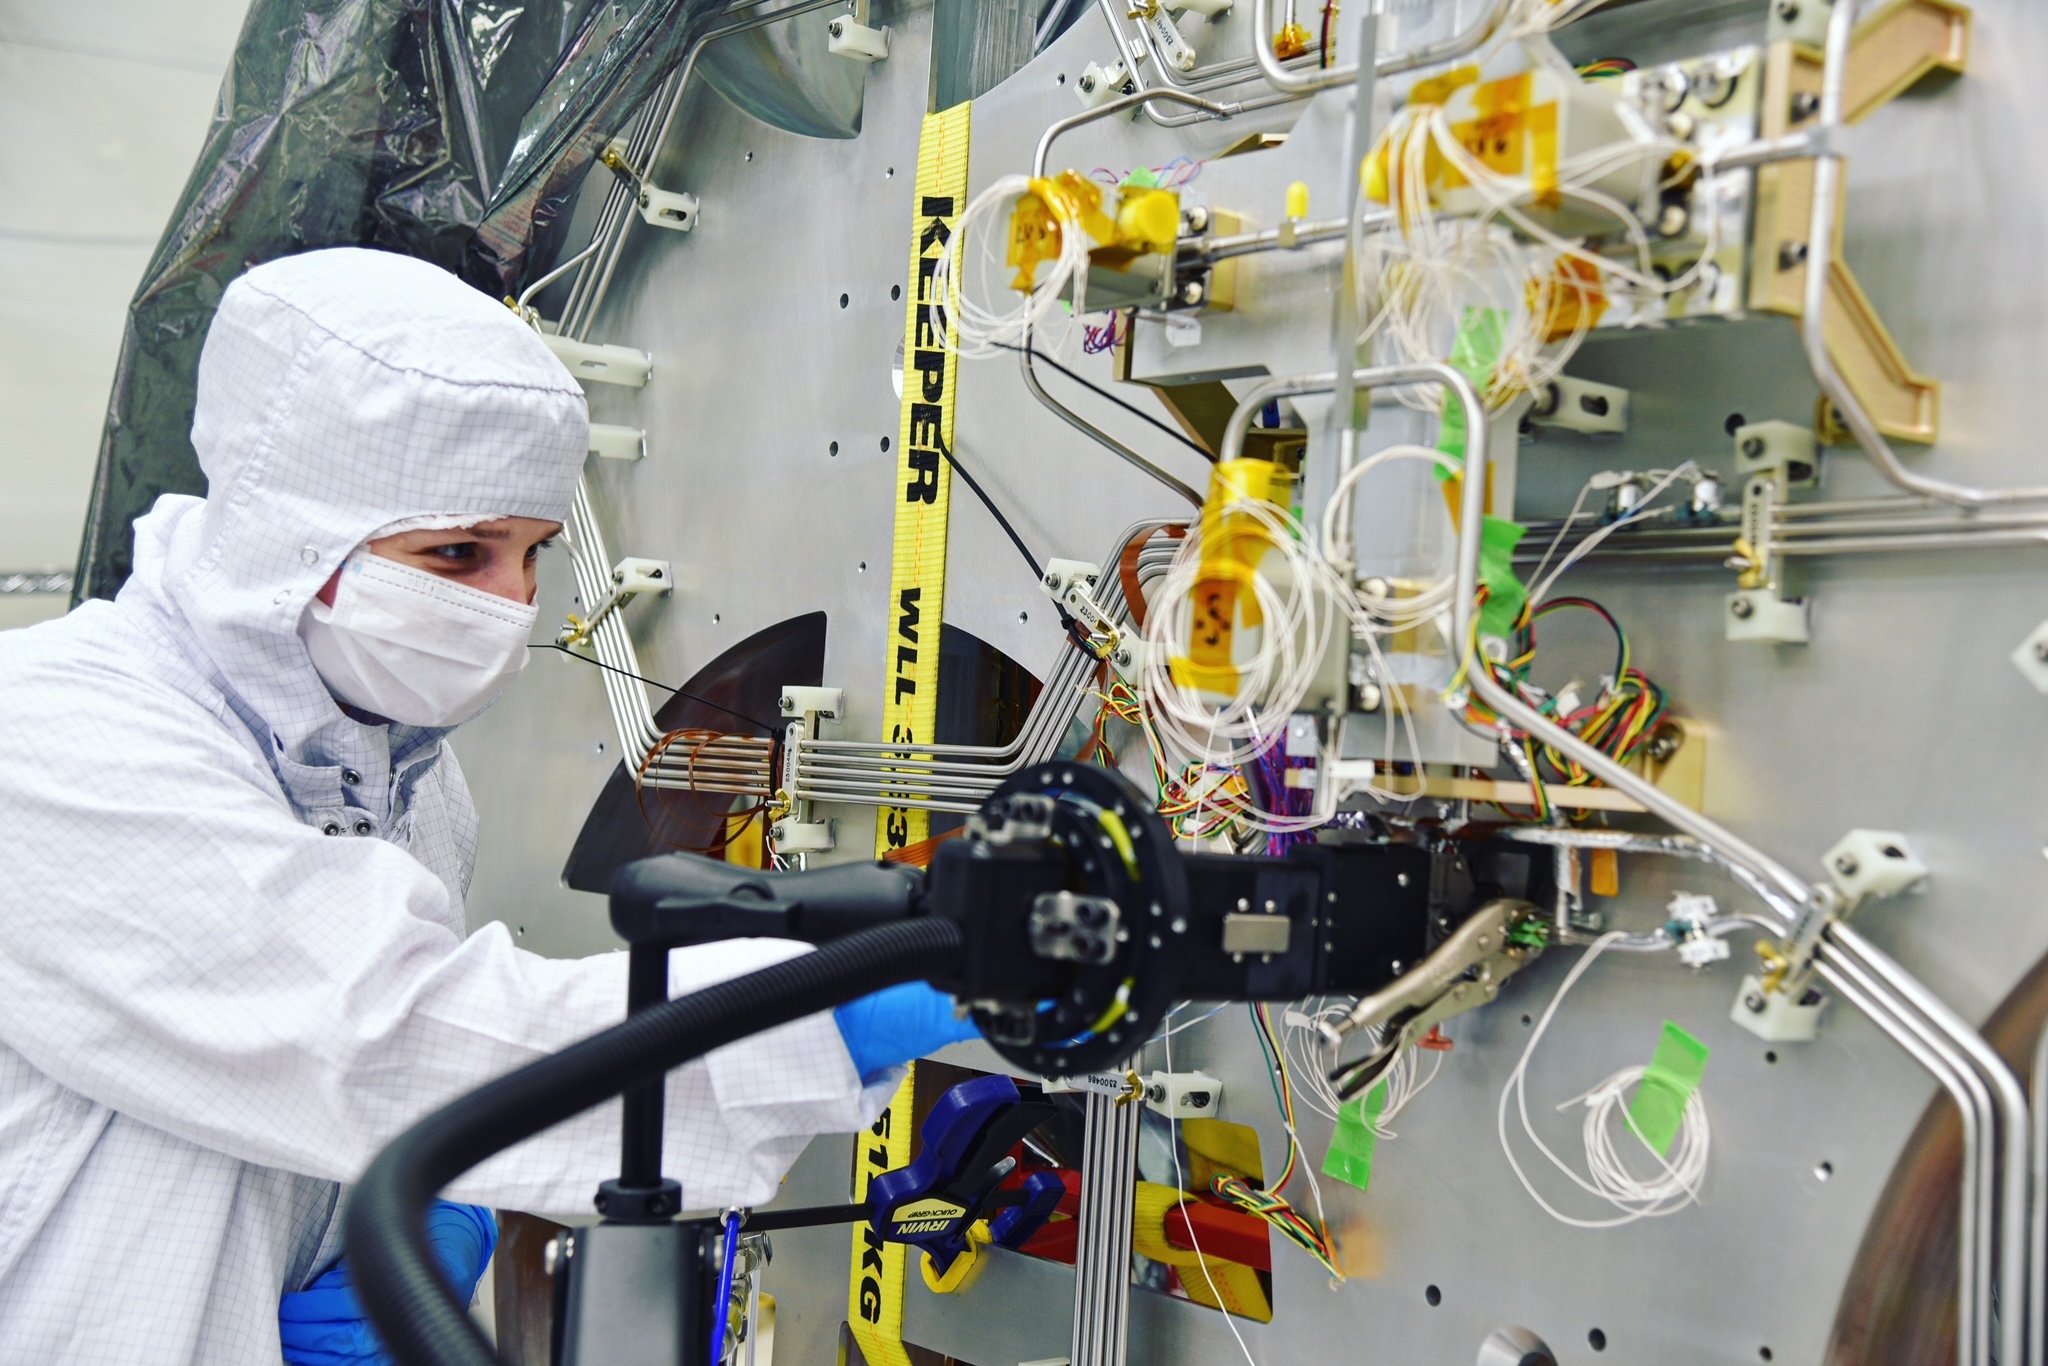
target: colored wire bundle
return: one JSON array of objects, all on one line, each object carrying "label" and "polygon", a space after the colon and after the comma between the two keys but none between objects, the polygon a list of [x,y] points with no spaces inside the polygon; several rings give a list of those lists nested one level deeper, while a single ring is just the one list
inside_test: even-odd
[{"label": "colored wire bundle", "polygon": [[1235,1209],[1258,1217],[1316,1259],[1334,1280],[1342,1281],[1345,1276],[1321,1226],[1303,1216],[1285,1198],[1252,1186],[1239,1177],[1219,1173],[1211,1182],[1212,1193]]},{"label": "colored wire bundle", "polygon": [[[1571,968],[1534,1028],[1500,1096],[1497,1112],[1497,1133],[1504,1152],[1519,1181],[1539,1206],[1561,1223],[1588,1229],[1618,1227],[1644,1218],[1665,1216],[1699,1201],[1710,1149],[1710,1129],[1701,1095],[1695,1089],[1684,1103],[1675,1152],[1668,1159],[1648,1142],[1626,1109],[1627,1093],[1640,1082],[1645,1070],[1641,1065],[1624,1068],[1587,1091],[1556,1106],[1560,1112],[1578,1104],[1587,1107],[1582,1130],[1588,1170],[1585,1176],[1561,1160],[1535,1133],[1526,1108],[1526,1074],[1529,1063],[1567,993],[1604,950],[1627,936],[1616,930],[1600,936]],[[1512,1096],[1526,1137],[1551,1164],[1581,1189],[1620,1211],[1613,1218],[1585,1219],[1561,1212],[1539,1193],[1520,1163],[1508,1138],[1507,1115]],[[1657,1167],[1650,1176],[1639,1176],[1622,1156],[1623,1148],[1647,1152]],[[1636,1143],[1617,1146],[1613,1122],[1617,1111]]]},{"label": "colored wire bundle", "polygon": [[[1664,690],[1633,664],[1626,632],[1612,614],[1590,598],[1560,598],[1536,607],[1525,607],[1512,636],[1513,657],[1501,663],[1485,662],[1495,679],[1568,731],[1619,762],[1634,760],[1649,745],[1669,710]],[[1573,705],[1573,687],[1546,694],[1530,683],[1529,674],[1537,658],[1536,621],[1555,612],[1580,609],[1597,615],[1614,632],[1617,648],[1615,670],[1592,703]],[[1539,820],[1550,814],[1543,788],[1545,781],[1570,786],[1594,785],[1597,779],[1579,763],[1551,745],[1533,746],[1517,733],[1507,741],[1509,757],[1535,787]],[[1475,704],[1468,706],[1468,719],[1492,724],[1492,714]]]},{"label": "colored wire bundle", "polygon": [[[1267,1058],[1276,1102],[1279,1106],[1288,1141],[1287,1163],[1279,1178],[1262,1189],[1238,1177],[1220,1173],[1211,1182],[1211,1192],[1230,1206],[1261,1218],[1291,1241],[1311,1254],[1337,1282],[1345,1277],[1323,1214],[1320,1190],[1311,1167],[1300,1162],[1301,1148],[1296,1128],[1292,1082],[1285,1053],[1274,1033],[1268,1008],[1262,1002],[1249,1006],[1256,1033]],[[1297,1209],[1281,1194],[1299,1170],[1308,1177],[1318,1213],[1312,1218]]]}]

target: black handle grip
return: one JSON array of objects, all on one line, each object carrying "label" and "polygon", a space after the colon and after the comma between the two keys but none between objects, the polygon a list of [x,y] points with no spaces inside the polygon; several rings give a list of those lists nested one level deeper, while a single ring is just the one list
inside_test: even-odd
[{"label": "black handle grip", "polygon": [[779,872],[748,869],[696,855],[678,853],[641,860],[621,868],[612,879],[609,914],[615,931],[632,946],[669,948],[747,937],[784,938],[819,945],[858,931],[923,914],[924,873],[914,867],[887,863],[834,865],[812,870]]}]

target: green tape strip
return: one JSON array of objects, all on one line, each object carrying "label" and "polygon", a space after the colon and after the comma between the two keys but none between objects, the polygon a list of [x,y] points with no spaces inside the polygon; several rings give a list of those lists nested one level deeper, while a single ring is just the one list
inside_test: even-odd
[{"label": "green tape strip", "polygon": [[1477,620],[1481,635],[1506,636],[1511,632],[1529,597],[1528,589],[1513,572],[1512,557],[1527,528],[1513,521],[1489,516],[1484,518],[1479,563],[1479,578],[1490,591]]},{"label": "green tape strip", "polygon": [[[1449,362],[1469,379],[1484,399],[1499,362],[1508,323],[1508,314],[1502,310],[1467,306],[1454,341]],[[1462,458],[1465,452],[1467,424],[1463,407],[1454,400],[1446,401],[1437,449]],[[1439,479],[1448,477],[1448,473],[1438,466]]]},{"label": "green tape strip", "polygon": [[1638,1086],[1629,1109],[1630,1121],[1643,1139],[1658,1153],[1667,1154],[1680,1129],[1684,1109],[1700,1085],[1711,1052],[1710,1048],[1674,1022],[1666,1021],[1655,1054]]},{"label": "green tape strip", "polygon": [[1358,1104],[1339,1107],[1337,1125],[1322,1167],[1322,1173],[1364,1191],[1369,1188],[1378,1138],[1374,1125],[1384,1108],[1387,1094],[1386,1083],[1374,1086]]}]

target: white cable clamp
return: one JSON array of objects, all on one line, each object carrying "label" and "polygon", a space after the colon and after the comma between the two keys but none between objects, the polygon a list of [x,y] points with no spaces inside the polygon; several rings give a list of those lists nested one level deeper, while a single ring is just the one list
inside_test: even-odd
[{"label": "white cable clamp", "polygon": [[828,49],[831,53],[865,63],[870,63],[886,59],[889,52],[889,33],[886,28],[878,29],[858,23],[852,15],[836,16],[827,26]]},{"label": "white cable clamp", "polygon": [[673,585],[672,567],[668,561],[629,557],[621,560],[612,572],[610,589],[602,600],[594,606],[587,618],[570,617],[557,634],[556,645],[571,646],[587,640],[594,629],[631,597],[647,593],[664,594],[671,592]]}]

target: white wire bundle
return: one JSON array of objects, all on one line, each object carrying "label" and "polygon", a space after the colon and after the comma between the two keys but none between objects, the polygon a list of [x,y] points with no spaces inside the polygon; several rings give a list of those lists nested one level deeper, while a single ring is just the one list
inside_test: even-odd
[{"label": "white wire bundle", "polygon": [[991,279],[991,266],[1009,271],[1005,261],[1010,233],[998,224],[1019,197],[1029,192],[1030,178],[1014,174],[1001,177],[972,199],[960,217],[932,276],[934,326],[942,345],[967,359],[987,358],[1021,345],[1045,320],[1063,312],[1062,294],[1071,287],[1073,310],[1063,316],[1066,323],[1085,310],[1085,286],[1091,240],[1058,195],[1046,201],[1060,229],[1060,251],[1050,262],[1042,264],[1032,289],[1012,308],[987,306],[970,295],[961,262],[966,242],[976,243],[976,291],[982,299],[1001,299],[1012,293],[1010,279]]},{"label": "white wire bundle", "polygon": [[1530,604],[1532,608],[1542,603],[1559,577],[1590,553],[1617,530],[1648,515],[1659,497],[1680,478],[1697,477],[1702,473],[1696,462],[1688,460],[1673,470],[1645,472],[1658,480],[1630,511],[1587,537],[1546,575],[1545,570],[1565,536],[1580,517],[1586,498],[1599,486],[1602,476],[1597,474],[1586,482],[1531,578]]},{"label": "white wire bundle", "polygon": [[[1392,763],[1395,730],[1404,731],[1411,761],[1419,772],[1423,763],[1415,722],[1381,644],[1383,636],[1432,624],[1447,613],[1455,593],[1455,570],[1447,570],[1443,576],[1417,593],[1404,596],[1369,591],[1365,584],[1357,584],[1346,597],[1355,637],[1364,645],[1378,678],[1384,681],[1383,697],[1391,719],[1384,733],[1383,761]],[[1440,450],[1413,444],[1397,444],[1381,450],[1359,461],[1340,478],[1325,506],[1321,530],[1323,559],[1343,583],[1356,584],[1355,547],[1343,536],[1341,511],[1352,501],[1359,483],[1374,470],[1398,461],[1421,461],[1457,474],[1463,470],[1462,461]],[[1420,794],[1399,794],[1366,783],[1362,789],[1382,802],[1413,802]]]},{"label": "white wire bundle", "polygon": [[[1328,1076],[1337,1064],[1337,1052],[1321,1027],[1346,1017],[1356,999],[1325,997],[1303,1002],[1282,1012],[1283,1043],[1298,1095],[1316,1112],[1335,1122],[1341,1107],[1348,1103],[1338,1096]],[[1378,1115],[1370,1121],[1376,1136],[1385,1140],[1399,1137],[1389,1125],[1439,1076],[1443,1054],[1435,1052],[1425,1072],[1415,1049],[1404,1050],[1375,1086],[1385,1085],[1386,1097]],[[1382,1038],[1376,1032],[1369,1036],[1370,1047],[1379,1048]]]},{"label": "white wire bundle", "polygon": [[[1708,266],[1720,240],[1718,212],[1707,215],[1705,247],[1691,268],[1669,281],[1653,273],[1648,232],[1629,206],[1594,186],[1612,172],[1688,149],[1655,131],[1624,101],[1615,108],[1632,136],[1564,159],[1557,167],[1557,193],[1611,218],[1633,251],[1633,266],[1548,230],[1523,209],[1536,193],[1528,177],[1501,174],[1481,162],[1459,140],[1442,105],[1411,104],[1395,115],[1382,139],[1394,214],[1368,232],[1365,215],[1379,212],[1364,201],[1354,240],[1364,324],[1360,338],[1386,360],[1446,360],[1469,309],[1490,309],[1505,320],[1497,362],[1482,387],[1491,405],[1502,406],[1520,392],[1538,392],[1558,376],[1591,327],[1593,293],[1629,291],[1658,298],[1693,286]],[[1520,7],[1524,45],[1533,58],[1572,82],[1579,79],[1541,31],[1593,6],[1532,1]],[[1461,175],[1484,205],[1476,214],[1443,217],[1431,202],[1428,174],[1433,155]],[[1551,317],[1569,306],[1572,330],[1556,341],[1544,341]],[[1438,409],[1443,399],[1435,393],[1400,396],[1413,406]]]},{"label": "white wire bundle", "polygon": [[[1261,619],[1250,658],[1234,660],[1239,686],[1228,697],[1180,683],[1172,676],[1171,659],[1187,655],[1196,612],[1195,591],[1203,576],[1203,534],[1183,538],[1165,577],[1152,592],[1145,632],[1149,648],[1140,680],[1150,721],[1147,734],[1157,756],[1171,769],[1190,762],[1232,769],[1251,763],[1280,737],[1314,680],[1350,594],[1343,579],[1314,551],[1297,519],[1263,500],[1245,499],[1207,510],[1204,515],[1237,523],[1227,534],[1256,537],[1263,548],[1259,565],[1239,589],[1256,603]],[[1253,811],[1247,818],[1252,827],[1272,833],[1303,831],[1327,822],[1330,811],[1301,816]]]},{"label": "white wire bundle", "polygon": [[[1583,1094],[1557,1105],[1559,1111],[1583,1104],[1587,1111],[1582,1130],[1589,1174],[1583,1175],[1560,1159],[1536,1134],[1529,1118],[1526,1100],[1526,1073],[1530,1060],[1567,993],[1604,950],[1628,936],[1618,930],[1602,935],[1569,970],[1534,1029],[1499,1098],[1496,1129],[1505,1155],[1520,1182],[1537,1204],[1558,1221],[1582,1229],[1614,1228],[1643,1218],[1667,1215],[1698,1202],[1709,1156],[1710,1130],[1703,1101],[1697,1089],[1686,1099],[1675,1153],[1668,1159],[1645,1140],[1626,1111],[1627,1094],[1646,1072],[1642,1065],[1623,1068]],[[1549,1162],[1581,1189],[1621,1211],[1613,1217],[1586,1220],[1557,1210],[1535,1187],[1519,1162],[1508,1137],[1507,1118],[1510,1097],[1514,1098],[1524,1134]],[[1636,1144],[1653,1158],[1659,1170],[1647,1177],[1639,1176],[1623,1158],[1614,1136],[1616,1111]]]}]

